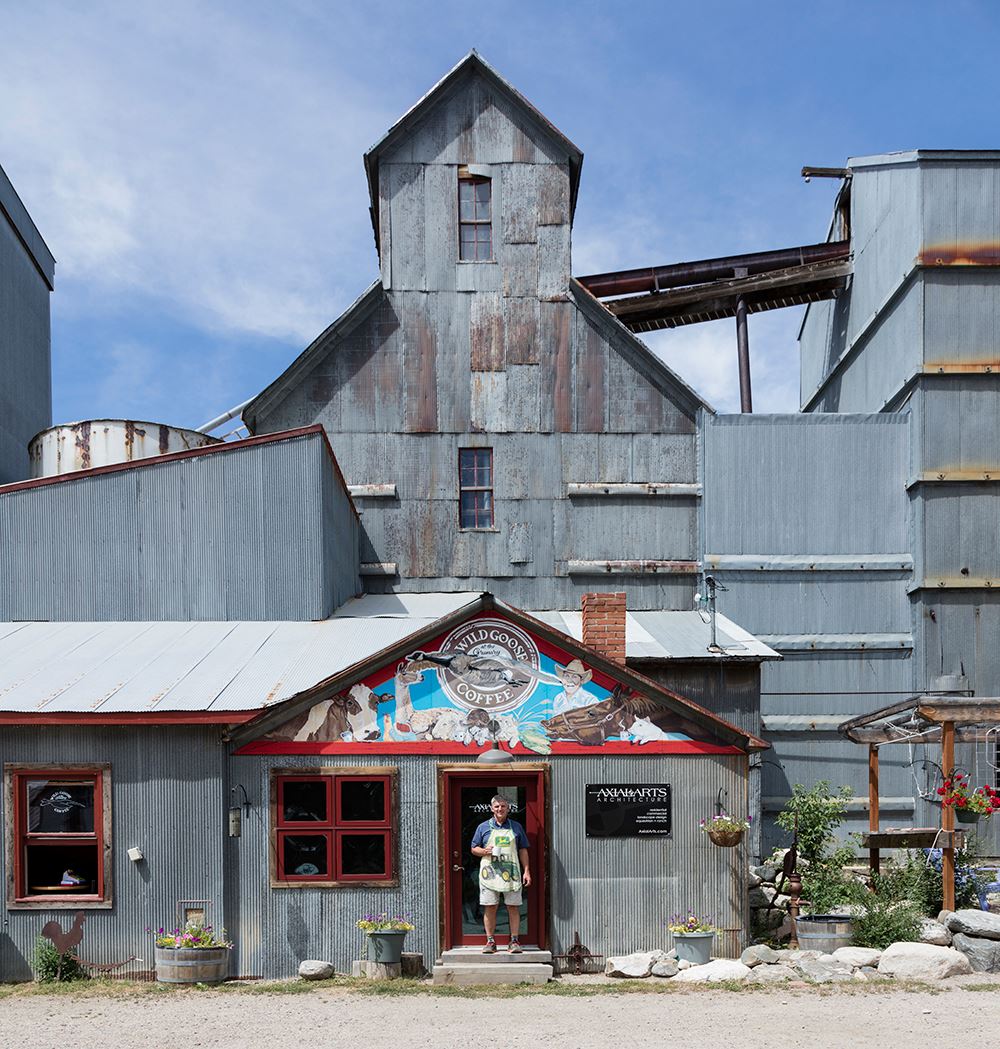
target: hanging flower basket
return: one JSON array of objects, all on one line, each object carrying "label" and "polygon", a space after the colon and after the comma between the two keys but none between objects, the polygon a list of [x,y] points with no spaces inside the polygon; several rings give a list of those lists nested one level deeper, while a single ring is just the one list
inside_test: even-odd
[{"label": "hanging flower basket", "polygon": [[965,808],[959,808],[955,807],[955,814],[957,821],[964,824],[974,824],[978,822],[982,814],[979,812]]},{"label": "hanging flower basket", "polygon": [[722,830],[713,828],[707,831],[710,840],[717,846],[727,848],[731,848],[739,845],[743,838],[744,834],[744,830]]}]

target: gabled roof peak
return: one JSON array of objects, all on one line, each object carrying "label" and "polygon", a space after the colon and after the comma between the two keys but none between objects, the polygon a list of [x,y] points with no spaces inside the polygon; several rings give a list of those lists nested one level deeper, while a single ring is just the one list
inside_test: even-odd
[{"label": "gabled roof peak", "polygon": [[380,240],[378,194],[378,170],[381,157],[397,146],[456,83],[466,76],[478,75],[507,98],[519,109],[567,156],[570,170],[570,209],[571,219],[575,208],[583,156],[582,151],[473,48],[400,118],[392,126],[364,155],[364,159],[369,185],[372,224],[377,248],[380,252]]}]

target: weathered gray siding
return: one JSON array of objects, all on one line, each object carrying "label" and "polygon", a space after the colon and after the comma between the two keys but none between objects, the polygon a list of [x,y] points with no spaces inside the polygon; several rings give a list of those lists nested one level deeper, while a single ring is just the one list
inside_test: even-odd
[{"label": "weathered gray siding", "polygon": [[23,479],[29,476],[27,446],[33,435],[51,424],[51,366],[49,298],[55,263],[5,173],[0,167],[0,485]]},{"label": "weathered gray siding", "polygon": [[289,439],[225,449],[193,457],[78,477],[40,486],[0,491],[0,620],[272,620],[324,618],[357,591],[357,520],[319,432]]},{"label": "weathered gray siding", "polygon": [[[223,908],[224,855],[228,798],[224,785],[224,756],[218,727],[199,728],[159,726],[100,727],[5,726],[0,741],[0,763],[111,763],[113,835],[112,846],[113,908],[87,909],[80,957],[99,963],[122,962],[132,957],[138,958],[120,971],[128,973],[153,969],[153,943],[146,927],[175,927],[178,900],[208,900],[213,924],[234,930]],[[36,938],[47,921],[56,919],[66,930],[73,924],[73,909],[5,910],[5,927],[0,939],[0,982],[32,979],[30,963]],[[128,848],[140,847],[145,859],[135,864],[126,857]],[[3,811],[5,829],[10,815]]]},{"label": "weathered gray siding", "polygon": [[[319,421],[325,427],[349,485],[395,484],[396,498],[358,498],[362,516],[362,563],[396,565],[397,575],[365,575],[366,589],[486,589],[527,609],[576,607],[580,594],[597,587],[629,590],[631,608],[689,605],[695,575],[658,575],[575,565],[579,561],[695,560],[697,545],[697,496],[672,499],[637,497],[566,498],[568,483],[697,481],[696,414],[702,403],[581,288],[570,281],[571,176],[568,153],[531,114],[484,78],[472,75],[458,81],[378,164],[382,281],[326,332],[246,412],[256,434]],[[492,179],[494,262],[458,261],[458,167],[461,163]],[[496,517],[494,532],[461,531],[458,526],[458,452],[476,445],[494,449]]]}]

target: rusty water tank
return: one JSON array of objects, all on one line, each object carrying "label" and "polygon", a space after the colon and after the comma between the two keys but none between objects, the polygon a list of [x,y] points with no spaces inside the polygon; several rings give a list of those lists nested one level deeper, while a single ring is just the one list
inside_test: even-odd
[{"label": "rusty water tank", "polygon": [[198,448],[221,443],[219,439],[193,430],[156,423],[117,419],[98,419],[58,425],[42,431],[33,438],[29,445],[30,473],[32,478],[60,475],[82,470]]}]

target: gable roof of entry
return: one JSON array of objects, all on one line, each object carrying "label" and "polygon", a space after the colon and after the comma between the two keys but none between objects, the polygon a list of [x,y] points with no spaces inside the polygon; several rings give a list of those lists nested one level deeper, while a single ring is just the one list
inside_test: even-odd
[{"label": "gable roof of entry", "polygon": [[544,116],[541,112],[473,49],[450,71],[407,111],[364,156],[371,203],[371,215],[376,248],[380,251],[378,170],[381,157],[395,147],[460,80],[469,75],[478,74],[496,90],[505,96],[567,156],[570,170],[570,221],[574,214],[583,159],[583,152]]}]

